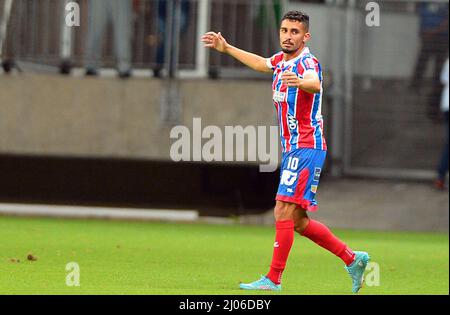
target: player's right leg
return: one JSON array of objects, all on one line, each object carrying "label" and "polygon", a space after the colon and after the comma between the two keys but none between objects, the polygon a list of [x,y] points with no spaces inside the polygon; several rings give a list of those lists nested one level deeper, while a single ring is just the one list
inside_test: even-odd
[{"label": "player's right leg", "polygon": [[277,291],[281,290],[281,279],[294,239],[294,227],[293,214],[297,205],[287,202],[277,201],[274,212],[276,221],[275,225],[276,229],[276,233],[273,254],[272,261],[269,272],[266,276],[262,276],[260,279],[250,283],[241,283],[239,288],[247,290],[264,290]]}]

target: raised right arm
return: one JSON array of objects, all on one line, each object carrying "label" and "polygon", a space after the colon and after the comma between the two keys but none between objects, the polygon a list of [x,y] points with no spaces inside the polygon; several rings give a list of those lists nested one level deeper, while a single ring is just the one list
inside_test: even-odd
[{"label": "raised right arm", "polygon": [[228,44],[221,34],[222,33],[208,32],[202,36],[202,41],[205,45],[205,47],[213,48],[222,53],[228,54],[241,62],[247,66],[257,71],[262,72],[274,72],[267,66],[267,59],[258,55],[248,52]]}]

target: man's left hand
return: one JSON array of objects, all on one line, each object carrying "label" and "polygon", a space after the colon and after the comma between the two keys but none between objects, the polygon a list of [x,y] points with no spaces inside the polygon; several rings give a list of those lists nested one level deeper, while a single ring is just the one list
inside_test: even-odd
[{"label": "man's left hand", "polygon": [[300,78],[298,78],[297,74],[293,72],[287,71],[288,72],[284,72],[281,79],[282,79],[283,84],[287,85],[289,87],[299,87],[300,82]]}]

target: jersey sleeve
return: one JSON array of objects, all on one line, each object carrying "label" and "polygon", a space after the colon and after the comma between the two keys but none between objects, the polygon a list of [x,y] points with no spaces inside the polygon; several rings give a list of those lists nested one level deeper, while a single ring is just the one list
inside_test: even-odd
[{"label": "jersey sleeve", "polygon": [[267,67],[271,69],[271,70],[275,70],[275,69],[277,65],[283,58],[283,53],[281,52],[278,53],[269,58],[266,58],[266,63]]},{"label": "jersey sleeve", "polygon": [[318,60],[310,56],[309,56],[302,59],[301,62],[303,69],[303,76],[304,76],[308,73],[316,73],[318,76],[320,71],[320,67],[318,61]]}]

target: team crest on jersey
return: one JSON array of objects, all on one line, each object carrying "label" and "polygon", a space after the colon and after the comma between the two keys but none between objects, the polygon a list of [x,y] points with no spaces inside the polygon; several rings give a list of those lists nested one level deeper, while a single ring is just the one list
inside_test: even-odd
[{"label": "team crest on jersey", "polygon": [[293,116],[289,114],[288,115],[288,125],[289,129],[291,129],[292,130],[297,128],[297,121],[294,116]]},{"label": "team crest on jersey", "polygon": [[273,91],[273,100],[277,102],[283,102],[285,100],[286,94],[285,92],[275,91]]}]

